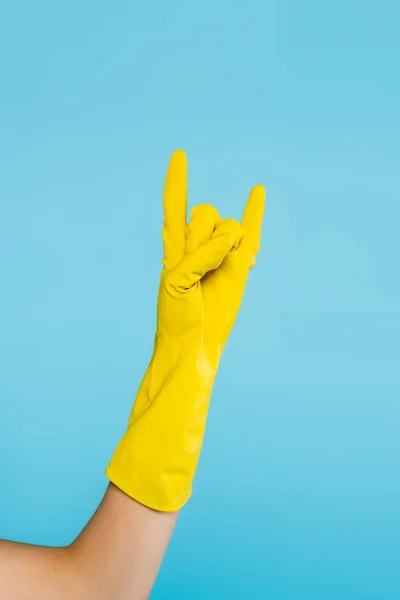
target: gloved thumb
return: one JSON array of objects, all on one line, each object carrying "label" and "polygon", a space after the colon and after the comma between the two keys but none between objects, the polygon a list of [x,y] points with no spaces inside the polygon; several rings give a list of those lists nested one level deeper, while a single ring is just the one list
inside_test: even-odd
[{"label": "gloved thumb", "polygon": [[168,283],[178,290],[183,292],[189,289],[207,273],[218,268],[231,250],[237,248],[241,237],[241,227],[239,223],[230,219],[221,220],[211,239],[196,249],[186,254],[177,266],[168,273]]}]

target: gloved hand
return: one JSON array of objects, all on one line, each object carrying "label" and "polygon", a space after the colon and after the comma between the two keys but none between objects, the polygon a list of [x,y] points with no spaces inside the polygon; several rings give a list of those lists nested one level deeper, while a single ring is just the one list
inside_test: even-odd
[{"label": "gloved hand", "polygon": [[221,354],[238,312],[249,270],[255,263],[255,257],[259,249],[265,190],[259,184],[250,193],[241,224],[231,219],[220,219],[217,210],[209,205],[199,205],[192,209],[190,223],[186,225],[187,172],[186,157],[183,151],[176,151],[170,160],[164,191],[164,225],[163,230],[164,256],[158,300],[158,315],[154,349],[151,361],[139,389],[130,417],[127,431],[118,446],[106,471],[108,478],[118,487],[137,501],[156,510],[169,512],[179,510],[191,496],[193,479],[200,454],[211,393]]}]

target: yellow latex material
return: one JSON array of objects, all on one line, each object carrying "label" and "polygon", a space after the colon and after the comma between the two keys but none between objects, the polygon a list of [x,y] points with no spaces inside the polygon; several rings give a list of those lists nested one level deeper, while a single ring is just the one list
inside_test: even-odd
[{"label": "yellow latex material", "polygon": [[249,270],[253,266],[259,248],[265,191],[261,185],[256,186],[250,193],[241,224],[232,219],[220,219],[217,210],[209,205],[199,205],[192,210],[189,226],[186,225],[187,172],[186,157],[183,151],[176,151],[170,160],[164,190],[164,225],[163,230],[164,256],[158,300],[157,328],[152,358],[138,392],[130,417],[127,431],[118,446],[105,472],[113,483],[130,496],[148,507],[165,512],[179,510],[191,496],[193,479],[200,454],[211,393],[221,354],[238,312]]}]

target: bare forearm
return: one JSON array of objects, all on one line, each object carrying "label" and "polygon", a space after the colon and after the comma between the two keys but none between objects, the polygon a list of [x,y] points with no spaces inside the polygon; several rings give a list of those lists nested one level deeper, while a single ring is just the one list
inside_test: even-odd
[{"label": "bare forearm", "polygon": [[78,591],[82,586],[79,576],[75,569],[71,548],[50,548],[17,543],[6,541],[0,541],[0,598],[7,598],[7,600],[51,600],[55,598],[62,600],[73,598],[81,599],[83,595],[78,595]]},{"label": "bare forearm", "polygon": [[103,501],[91,521],[72,545],[76,563],[86,579],[95,582],[95,599],[142,600],[148,598],[166,550],[179,513],[164,513],[152,510],[130,498],[114,486],[110,485]]},{"label": "bare forearm", "polygon": [[177,519],[177,513],[159,513],[139,504],[111,485],[94,516],[79,536],[70,546],[63,548],[47,548],[4,541],[0,541],[0,598],[5,597],[9,600],[98,600],[144,600],[148,598]]}]

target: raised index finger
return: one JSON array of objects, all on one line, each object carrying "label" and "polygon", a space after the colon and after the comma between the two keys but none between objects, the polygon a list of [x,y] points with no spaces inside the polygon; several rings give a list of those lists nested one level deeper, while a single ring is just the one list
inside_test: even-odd
[{"label": "raised index finger", "polygon": [[187,191],[187,161],[185,152],[181,150],[177,150],[173,154],[170,160],[165,181],[163,202],[164,208],[163,240],[164,246],[164,265],[168,268],[172,268],[183,258],[185,251],[186,215]]}]

